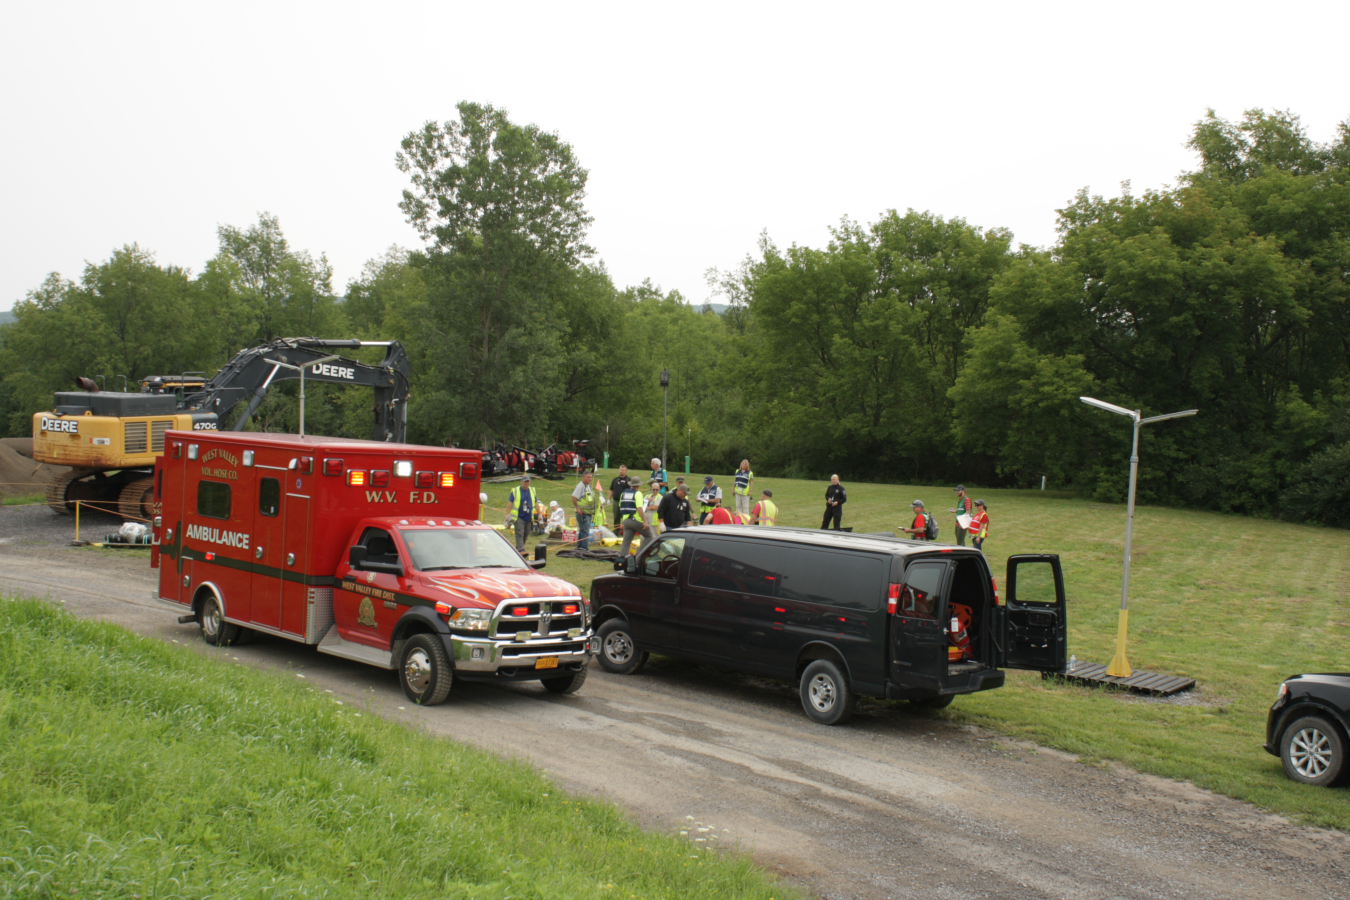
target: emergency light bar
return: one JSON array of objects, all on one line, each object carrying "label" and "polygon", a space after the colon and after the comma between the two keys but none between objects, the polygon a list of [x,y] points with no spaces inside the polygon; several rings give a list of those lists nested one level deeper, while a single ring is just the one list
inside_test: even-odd
[{"label": "emergency light bar", "polygon": [[447,472],[442,472],[439,476],[439,486],[445,488],[453,487],[454,485],[455,477],[453,473]]},{"label": "emergency light bar", "polygon": [[347,482],[349,486],[365,486],[367,483],[367,472],[364,470],[349,470],[347,473]]}]

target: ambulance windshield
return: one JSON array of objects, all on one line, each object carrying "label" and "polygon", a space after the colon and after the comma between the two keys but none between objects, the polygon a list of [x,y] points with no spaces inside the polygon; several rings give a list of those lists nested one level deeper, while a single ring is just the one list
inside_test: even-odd
[{"label": "ambulance windshield", "polygon": [[510,543],[494,530],[420,529],[399,531],[410,552],[414,566],[421,571],[454,569],[504,567],[521,568],[525,565]]}]

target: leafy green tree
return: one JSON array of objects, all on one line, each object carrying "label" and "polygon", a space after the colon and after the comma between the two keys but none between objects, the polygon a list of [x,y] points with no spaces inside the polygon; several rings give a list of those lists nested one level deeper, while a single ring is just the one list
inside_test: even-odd
[{"label": "leafy green tree", "polygon": [[500,435],[522,440],[543,436],[564,393],[569,335],[563,298],[575,290],[578,264],[592,252],[583,240],[590,220],[583,205],[587,175],[569,146],[554,134],[512,123],[503,109],[462,101],[458,120],[428,124],[404,138],[396,164],[410,176],[411,188],[404,191],[401,208],[428,243],[413,259],[427,287],[426,300],[409,312],[417,328],[437,337],[427,351],[420,409],[434,423],[434,438],[487,442]]}]

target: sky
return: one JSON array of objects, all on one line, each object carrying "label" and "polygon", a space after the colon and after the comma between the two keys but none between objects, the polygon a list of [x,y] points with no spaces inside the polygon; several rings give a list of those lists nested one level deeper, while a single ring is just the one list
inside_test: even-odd
[{"label": "sky", "polygon": [[889,209],[926,211],[984,228],[1006,227],[1020,244],[1051,246],[1057,213],[1081,189],[1108,196],[1170,185],[1197,161],[1185,142],[1208,108],[1231,120],[1256,107],[1297,113],[1314,140],[1329,141],[1350,112],[1343,53],[1350,4],[1310,2],[1280,13],[1268,3],[686,3],[664,7],[603,3],[172,3],[11,3],[0,40],[0,310],[7,309],[54,271],[71,280],[127,243],[151,250],[159,261],[199,272],[218,249],[217,227],[252,225],[262,211],[276,214],[292,248],[328,256],[338,294],[390,245],[421,246],[397,206],[408,180],[393,164],[400,140],[428,120],[449,121],[461,99],[492,104],[569,142],[588,171],[589,241],[619,288],[650,281],[695,303],[714,300],[705,273],[737,267],[765,233],[778,245],[823,246],[842,217],[869,224]]}]

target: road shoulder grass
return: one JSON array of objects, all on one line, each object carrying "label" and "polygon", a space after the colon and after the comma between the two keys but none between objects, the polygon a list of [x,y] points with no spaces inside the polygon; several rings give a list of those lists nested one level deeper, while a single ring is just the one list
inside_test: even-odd
[{"label": "road shoulder grass", "polygon": [[564,898],[785,897],[793,895],[738,854],[705,852],[678,838],[641,832],[610,805],[570,797],[530,767],[381,720],[275,673],[228,665],[106,623],[80,620],[44,602],[18,599],[0,602],[0,896],[163,898],[233,897]]}]

